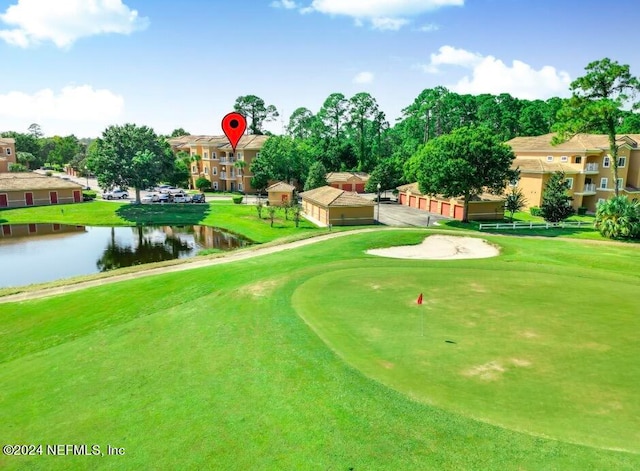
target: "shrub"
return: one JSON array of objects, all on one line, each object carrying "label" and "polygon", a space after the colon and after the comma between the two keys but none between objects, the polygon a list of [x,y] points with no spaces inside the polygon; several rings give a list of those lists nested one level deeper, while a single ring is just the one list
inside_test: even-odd
[{"label": "shrub", "polygon": [[577,209],[577,214],[580,215],[585,215],[587,211],[588,208],[583,206],[582,206]]},{"label": "shrub", "polygon": [[596,215],[595,226],[603,236],[613,239],[636,238],[640,238],[640,204],[636,201],[631,201],[625,196],[616,196],[598,205]]},{"label": "shrub", "polygon": [[572,198],[568,192],[568,185],[563,172],[554,172],[551,176],[548,182],[543,193],[541,209],[542,217],[549,222],[560,222],[573,215],[575,211],[571,205]]},{"label": "shrub", "polygon": [[542,213],[541,208],[535,206],[530,208],[530,214],[533,216],[542,216]]},{"label": "shrub", "polygon": [[22,164],[18,163],[9,163],[8,167],[8,171],[11,172],[17,173],[22,172],[27,172],[28,170],[26,166]]},{"label": "shrub", "polygon": [[234,204],[238,204],[242,203],[244,196],[242,195],[238,195],[236,196],[232,196],[232,201],[233,199]]},{"label": "shrub", "polygon": [[94,200],[97,196],[97,192],[93,190],[85,190],[82,192],[83,196],[83,200],[85,201],[89,201]]},{"label": "shrub", "polygon": [[52,171],[47,170],[45,173],[46,176],[51,177],[52,175]]},{"label": "shrub", "polygon": [[203,177],[199,177],[195,182],[195,187],[201,191],[202,191],[211,187],[211,183],[207,178]]}]

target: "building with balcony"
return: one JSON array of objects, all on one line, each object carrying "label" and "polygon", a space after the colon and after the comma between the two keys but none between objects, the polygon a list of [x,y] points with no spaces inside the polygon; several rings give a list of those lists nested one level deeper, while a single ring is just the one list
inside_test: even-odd
[{"label": "building with balcony", "polygon": [[520,178],[516,186],[521,188],[526,199],[526,207],[540,206],[542,202],[542,195],[548,180],[553,172],[562,171],[569,184],[569,191],[573,199],[573,208],[586,207],[589,212],[595,212],[597,204],[613,196],[617,184],[621,195],[628,195],[631,199],[640,197],[640,149],[638,145],[640,134],[619,135],[617,139],[618,151],[618,182],[614,181],[613,167],[607,135],[579,134],[565,142],[555,146],[550,143],[555,134],[547,134],[542,136],[528,137],[517,137],[506,142],[512,148],[516,157],[512,167],[520,169]]},{"label": "building with balcony", "polygon": [[237,191],[247,193],[255,193],[255,189],[251,185],[252,175],[250,171],[251,163],[258,155],[268,136],[258,135],[244,135],[237,144],[235,154],[226,136],[189,135],[169,139],[168,141],[175,153],[186,152],[191,156],[190,169],[191,176],[190,183],[195,189],[195,182],[201,177],[207,178],[211,182],[211,186],[214,190],[225,191]]},{"label": "building with balcony", "polygon": [[9,165],[16,162],[15,140],[12,138],[0,138],[0,173],[5,173],[9,171]]}]

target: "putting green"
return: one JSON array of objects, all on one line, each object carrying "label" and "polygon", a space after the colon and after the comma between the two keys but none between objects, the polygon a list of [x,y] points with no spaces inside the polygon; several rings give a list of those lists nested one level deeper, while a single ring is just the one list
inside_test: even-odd
[{"label": "putting green", "polygon": [[[346,269],[329,272],[309,279],[294,292],[293,305],[298,313],[331,348],[350,364],[369,376],[420,401],[510,429],[594,447],[640,452],[640,405],[634,380],[637,376],[640,353],[637,279],[621,276],[604,280],[576,267],[563,269],[562,274],[548,267],[523,271],[491,270],[486,263],[470,270],[470,262],[424,262],[424,267],[397,261],[395,265],[375,272],[370,269]],[[416,301],[419,293],[424,293],[424,302],[419,306]]]}]

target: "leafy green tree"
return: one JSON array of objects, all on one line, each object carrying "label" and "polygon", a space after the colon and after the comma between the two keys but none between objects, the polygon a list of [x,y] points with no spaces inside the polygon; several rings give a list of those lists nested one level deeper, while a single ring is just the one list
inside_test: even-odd
[{"label": "leafy green tree", "polygon": [[195,187],[202,192],[207,189],[211,188],[211,183],[207,178],[203,177],[199,177],[195,182]]},{"label": "leafy green tree", "polygon": [[45,146],[48,150],[46,157],[47,162],[63,166],[68,163],[70,163],[77,154],[83,152],[84,148],[73,134],[65,137],[55,136],[45,139]]},{"label": "leafy green tree", "polygon": [[463,221],[468,223],[468,205],[472,198],[486,191],[500,195],[509,181],[517,178],[518,172],[510,169],[515,156],[510,147],[504,144],[486,127],[478,127],[465,127],[454,130],[451,134],[444,135],[430,141],[417,153],[420,164],[417,174],[418,182],[423,193],[431,195],[441,194],[447,197],[463,197],[464,201]]},{"label": "leafy green tree", "polygon": [[604,237],[613,239],[640,238],[640,204],[637,200],[631,201],[625,196],[616,196],[599,204],[596,213],[595,226]]},{"label": "leafy green tree", "polygon": [[169,176],[174,168],[174,162],[175,158],[167,141],[158,137],[152,129],[146,126],[138,126],[134,124],[126,124],[121,126],[110,126],[102,133],[102,137],[96,140],[96,144],[89,154],[88,167],[96,174],[100,187],[107,188],[118,186],[125,188],[134,187],[136,195],[136,202],[140,203],[140,189],[152,187]]},{"label": "leafy green tree", "polygon": [[16,162],[24,166],[25,168],[29,169],[33,163],[37,159],[34,155],[29,152],[21,152],[17,151],[16,154]]},{"label": "leafy green tree", "polygon": [[273,173],[270,162],[262,156],[262,151],[260,156],[253,160],[250,168],[252,173],[251,186],[257,189],[259,194],[267,187]]},{"label": "leafy green tree", "polygon": [[186,162],[183,160],[176,158],[174,161],[174,166],[171,172],[165,177],[165,181],[169,184],[178,187],[185,187],[189,184],[190,172],[189,168]]},{"label": "leafy green tree", "polygon": [[187,136],[191,134],[190,133],[184,129],[180,127],[181,128],[174,129],[171,134],[170,137],[174,138],[175,137]]},{"label": "leafy green tree", "polygon": [[327,185],[326,175],[327,173],[325,166],[319,161],[315,161],[311,166],[309,170],[308,175],[304,187],[304,191],[307,191]]},{"label": "leafy green tree", "polygon": [[[620,146],[617,142],[617,135],[623,118],[623,108],[628,107],[634,109],[640,108],[640,102],[635,100],[635,96],[640,90],[640,81],[635,77],[631,75],[629,66],[620,64],[607,58],[589,63],[585,69],[587,74],[578,78],[571,83],[572,96],[558,114],[559,121],[555,129],[558,133],[554,140],[555,144],[561,142],[571,136],[581,132],[604,132],[608,135],[609,143],[609,150],[614,181],[618,182],[618,151]],[[619,189],[616,184],[615,195],[619,196]]]},{"label": "leafy green tree", "polygon": [[28,128],[28,131],[30,135],[36,139],[42,138],[44,135],[43,133],[40,125],[36,123],[32,123]]},{"label": "leafy green tree", "polygon": [[541,214],[544,219],[549,222],[559,222],[564,220],[575,213],[571,204],[572,198],[568,192],[568,185],[563,172],[554,172],[549,179],[543,192],[541,208]]},{"label": "leafy green tree", "polygon": [[372,144],[377,136],[379,131],[378,127],[385,121],[384,114],[380,111],[376,101],[369,93],[361,92],[353,96],[348,102],[349,124],[357,152],[358,162],[358,170],[363,171],[370,171],[375,165],[372,154]]},{"label": "leafy green tree", "polygon": [[348,120],[348,101],[342,93],[332,93],[324,102],[318,114],[319,118],[328,130],[329,137],[339,142],[343,131],[343,127]]},{"label": "leafy green tree", "polygon": [[239,113],[243,114],[249,121],[248,128],[250,134],[260,135],[264,134],[263,126],[264,122],[274,121],[280,115],[274,105],[265,105],[264,100],[254,95],[238,96],[234,105],[234,110]]},{"label": "leafy green tree", "polygon": [[402,169],[396,159],[391,158],[387,158],[380,161],[370,175],[370,177],[365,187],[365,191],[371,193],[376,192],[378,183],[380,183],[381,188],[384,192],[389,189],[394,189],[400,184],[400,180],[402,176]]},{"label": "leafy green tree", "polygon": [[8,167],[8,171],[14,173],[27,172],[28,168],[22,164],[18,163],[9,163]]},{"label": "leafy green tree", "polygon": [[260,156],[253,161],[252,166],[252,172],[256,177],[256,170],[266,172],[267,180],[282,180],[290,183],[303,182],[305,179],[311,157],[311,149],[305,141],[301,140],[295,140],[288,136],[271,136],[264,144],[260,152]]},{"label": "leafy green tree", "polygon": [[510,220],[513,221],[514,213],[523,209],[526,203],[526,199],[522,191],[519,187],[512,187],[510,191],[506,194],[505,208],[510,214]]},{"label": "leafy green tree", "polygon": [[310,110],[304,107],[300,107],[295,110],[290,117],[288,126],[287,127],[287,133],[292,137],[296,139],[303,139],[310,138],[313,134],[313,128],[316,118]]},{"label": "leafy green tree", "polygon": [[271,205],[269,207],[268,205],[267,211],[270,222],[270,227],[273,227],[276,211],[276,207]]}]

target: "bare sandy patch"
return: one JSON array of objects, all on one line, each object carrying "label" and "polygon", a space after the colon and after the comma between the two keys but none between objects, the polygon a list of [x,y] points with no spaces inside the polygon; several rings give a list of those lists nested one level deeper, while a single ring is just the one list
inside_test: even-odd
[{"label": "bare sandy patch", "polygon": [[528,330],[521,333],[520,335],[525,338],[537,338],[538,336],[538,334],[532,331]]},{"label": "bare sandy patch", "polygon": [[246,288],[246,292],[251,295],[255,297],[263,297],[267,295],[276,287],[278,283],[274,280],[270,280],[268,281],[260,282],[249,285]]},{"label": "bare sandy patch", "polygon": [[529,360],[517,358],[513,358],[512,357],[511,362],[514,366],[521,367],[526,367],[531,366],[531,362]]},{"label": "bare sandy patch", "polygon": [[478,365],[471,368],[464,372],[464,375],[467,376],[477,377],[480,379],[487,381],[493,381],[499,379],[506,370],[501,364],[495,361],[492,361],[482,365]]},{"label": "bare sandy patch", "polygon": [[421,244],[408,246],[399,246],[380,249],[376,249],[368,250],[366,253],[373,255],[391,258],[410,259],[437,259],[442,260],[484,258],[499,256],[499,250],[484,240],[476,238],[444,235],[433,235],[426,238]]},{"label": "bare sandy patch", "polygon": [[395,365],[391,362],[383,360],[379,360],[379,364],[386,369],[393,369]]}]

